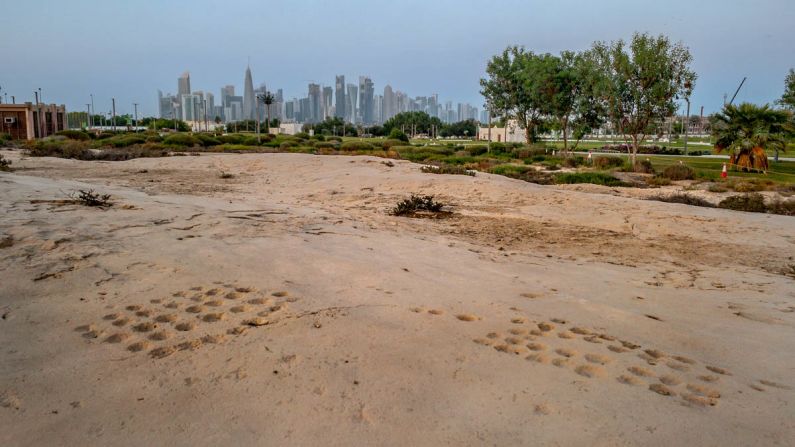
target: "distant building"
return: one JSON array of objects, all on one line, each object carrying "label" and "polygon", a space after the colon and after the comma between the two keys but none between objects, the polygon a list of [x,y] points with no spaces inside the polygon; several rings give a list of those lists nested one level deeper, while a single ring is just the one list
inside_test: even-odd
[{"label": "distant building", "polygon": [[346,121],[353,123],[357,123],[358,110],[358,87],[354,84],[347,84],[346,107]]},{"label": "distant building", "polygon": [[359,79],[359,104],[361,120],[362,124],[370,124],[374,123],[374,86],[372,80],[368,77],[362,75]]},{"label": "distant building", "polygon": [[323,87],[322,93],[323,97],[323,108],[322,119],[333,116],[333,89],[330,87]]},{"label": "distant building", "polygon": [[29,140],[40,138],[52,135],[67,128],[66,117],[66,109],[64,105],[48,104],[36,105],[29,102],[22,104],[0,104],[0,131],[11,135],[12,139]]},{"label": "distant building", "polygon": [[245,73],[244,85],[243,106],[243,120],[252,120],[256,119],[256,109],[254,91],[251,70],[248,66]]},{"label": "distant building", "polygon": [[190,94],[191,93],[190,80],[190,75],[188,71],[185,71],[178,79],[178,90],[177,94],[178,96]]},{"label": "distant building", "polygon": [[383,100],[383,122],[388,120],[397,114],[397,109],[396,98],[391,86],[387,84],[384,89]]},{"label": "distant building", "polygon": [[346,112],[347,105],[346,101],[345,88],[345,79],[344,75],[336,76],[335,93],[335,116],[344,119],[347,117]]},{"label": "distant building", "polygon": [[478,132],[477,139],[482,141],[501,142],[513,142],[524,143],[526,140],[526,136],[524,130],[519,125],[517,120],[508,120],[507,127],[496,127],[492,126],[489,130],[488,126],[478,128]]},{"label": "distant building", "polygon": [[320,85],[311,82],[308,86],[308,113],[304,115],[304,122],[312,123],[319,122],[322,116],[322,108],[323,102]]}]

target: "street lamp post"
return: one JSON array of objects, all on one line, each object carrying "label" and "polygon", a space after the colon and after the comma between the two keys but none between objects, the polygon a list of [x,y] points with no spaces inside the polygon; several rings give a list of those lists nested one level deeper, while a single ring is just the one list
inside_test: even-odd
[{"label": "street lamp post", "polygon": [[[138,118],[137,109],[138,103],[133,103],[134,107],[134,127],[138,128]],[[137,132],[137,129],[136,130]]]}]

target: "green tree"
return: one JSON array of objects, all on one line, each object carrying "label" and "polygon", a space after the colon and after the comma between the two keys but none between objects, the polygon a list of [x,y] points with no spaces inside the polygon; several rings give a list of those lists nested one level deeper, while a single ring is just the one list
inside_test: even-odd
[{"label": "green tree", "polygon": [[493,57],[488,63],[486,69],[488,77],[480,80],[482,94],[490,106],[490,110],[497,114],[502,114],[504,118],[512,118],[518,121],[519,125],[525,129],[527,143],[531,142],[535,139],[536,127],[542,122],[542,115],[539,105],[539,80],[541,60],[531,52],[527,52],[521,47],[507,47],[501,54]]},{"label": "green tree", "polygon": [[789,73],[785,79],[785,89],[784,93],[779,101],[778,101],[780,105],[793,111],[795,111],[795,69],[790,69]]},{"label": "green tree", "polygon": [[[147,126],[151,129],[161,130],[164,129],[175,129],[175,121],[168,119],[157,119],[149,121],[147,124],[141,124]],[[180,120],[176,120],[177,130],[181,132],[186,132],[190,130],[190,127],[184,121]]]},{"label": "green tree", "polygon": [[356,128],[351,124],[345,122],[342,118],[334,116],[335,117],[327,117],[325,120],[318,123],[310,124],[306,127],[306,131],[312,129],[316,135],[323,135],[352,136],[357,134]]},{"label": "green tree", "polygon": [[443,137],[474,137],[477,133],[477,125],[476,121],[470,119],[446,125],[444,127],[439,134]]},{"label": "green tree", "polygon": [[750,170],[768,170],[768,161],[765,149],[774,150],[777,161],[779,151],[785,151],[787,143],[786,135],[792,132],[789,113],[785,111],[772,109],[768,105],[760,106],[748,103],[744,103],[736,106],[729,104],[724,107],[721,113],[715,114],[711,121],[712,134],[716,139],[715,149],[719,152],[726,150],[730,153],[730,164],[745,171]]},{"label": "green tree", "polygon": [[274,95],[269,92],[265,92],[263,95],[258,96],[265,106],[265,110],[267,115],[266,128],[266,133],[270,133],[269,126],[271,122],[270,114],[271,116],[271,108],[270,106],[274,103],[275,99]]},{"label": "green tree", "polygon": [[386,121],[383,125],[383,133],[388,134],[393,129],[398,129],[412,136],[419,134],[432,134],[434,130],[439,130],[443,128],[443,124],[439,118],[430,116],[424,112],[416,111],[414,112],[404,112],[398,114]]},{"label": "green tree", "polygon": [[593,59],[598,65],[602,80],[597,84],[597,91],[606,109],[610,120],[616,131],[631,142],[631,162],[634,164],[638,150],[646,137],[654,133],[654,124],[674,114],[676,110],[676,100],[687,97],[691,94],[697,76],[690,68],[692,57],[688,48],[681,43],[672,44],[667,37],[636,33],[628,46],[622,39],[611,43],[595,42],[592,49]]},{"label": "green tree", "polygon": [[401,130],[397,128],[392,128],[388,136],[389,139],[394,139],[403,141],[407,143],[409,142],[409,137]]}]

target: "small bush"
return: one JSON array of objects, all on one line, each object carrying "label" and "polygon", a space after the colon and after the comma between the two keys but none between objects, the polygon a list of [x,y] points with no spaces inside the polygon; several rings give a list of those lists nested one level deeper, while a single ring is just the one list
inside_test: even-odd
[{"label": "small bush", "polygon": [[[768,212],[775,214],[779,214],[789,216],[795,216],[795,200],[785,200],[777,199],[768,204]],[[795,270],[792,271],[795,273]]]},{"label": "small bush", "polygon": [[732,185],[734,191],[742,193],[762,191],[766,189],[764,185],[754,182],[747,181],[749,182],[742,182],[736,183]]},{"label": "small bush", "polygon": [[428,195],[424,196],[417,196],[412,194],[411,197],[400,202],[392,209],[391,214],[397,216],[411,216],[418,212],[423,211],[437,213],[441,211],[444,205],[442,203],[434,201],[432,196]]},{"label": "small bush", "polygon": [[141,135],[131,134],[126,135],[120,135],[109,138],[104,140],[101,144],[103,146],[109,146],[117,148],[122,148],[127,147],[138,144],[142,144],[146,142],[146,137]]},{"label": "small bush", "polygon": [[288,149],[296,147],[300,146],[299,145],[296,141],[288,140],[289,141],[284,141],[279,145],[280,149]]},{"label": "small bush", "polygon": [[651,161],[647,160],[637,160],[631,170],[636,173],[654,174],[655,172]]},{"label": "small bush", "polygon": [[399,140],[405,142],[409,142],[409,138],[402,130],[395,128],[393,128],[390,132],[388,138],[390,139],[394,139]]},{"label": "small bush", "polygon": [[309,139],[309,134],[304,132],[301,132],[294,134],[293,137],[298,139],[305,140]]},{"label": "small bush", "polygon": [[557,175],[555,182],[559,184],[572,184],[587,183],[608,186],[626,186],[628,185],[610,174],[599,172],[583,172],[579,173],[566,173]]},{"label": "small bush", "polygon": [[561,163],[564,167],[571,168],[575,168],[584,164],[585,159],[584,158],[580,156],[575,156],[577,157],[567,157],[563,158]]},{"label": "small bush", "polygon": [[721,208],[741,211],[763,213],[767,211],[767,208],[764,201],[764,197],[758,193],[752,193],[748,194],[731,196],[721,201],[717,207]]},{"label": "small bush", "polygon": [[317,149],[328,149],[333,150],[338,148],[340,144],[335,141],[317,141],[312,145]]},{"label": "small bush", "polygon": [[598,169],[602,169],[605,170],[613,168],[617,168],[623,166],[624,162],[622,158],[618,157],[606,156],[596,156],[593,161],[593,166]]},{"label": "small bush", "polygon": [[110,201],[110,194],[100,194],[91,189],[88,190],[79,190],[71,194],[72,199],[83,205],[93,207],[108,207],[114,205]]},{"label": "small bush", "polygon": [[220,140],[212,136],[207,134],[198,133],[193,136],[199,141],[201,145],[205,147],[216,146],[221,144]]},{"label": "small bush", "polygon": [[473,156],[477,156],[482,155],[488,152],[488,147],[484,145],[471,145],[465,147],[465,151],[469,153],[469,155]]},{"label": "small bush", "polygon": [[12,138],[10,134],[8,133],[0,132],[0,143],[4,143],[10,141],[11,141]]},{"label": "small bush", "polygon": [[475,171],[467,169],[461,166],[457,165],[446,165],[437,166],[429,165],[421,167],[421,171],[425,173],[442,174],[462,175],[475,176]]},{"label": "small bush", "polygon": [[189,134],[183,133],[175,133],[167,136],[163,141],[164,144],[174,146],[191,147],[200,145],[200,141],[195,137]]},{"label": "small bush", "polygon": [[671,184],[671,180],[667,178],[660,176],[653,176],[655,177],[650,177],[646,179],[646,183],[651,186],[655,186],[657,187],[670,185]]},{"label": "small bush", "polygon": [[406,145],[405,144],[405,142],[399,139],[387,139],[381,143],[383,149],[387,150],[393,147]]},{"label": "small bush", "polygon": [[231,144],[240,145],[244,143],[246,136],[238,134],[226,134],[228,135],[223,135],[216,137],[221,143],[227,144]]},{"label": "small bush", "polygon": [[682,164],[675,164],[670,166],[669,166],[663,171],[662,176],[671,180],[677,181],[680,180],[690,180],[694,179],[695,175],[694,170],[691,168]]},{"label": "small bush", "polygon": [[10,161],[4,158],[2,154],[0,154],[0,171],[4,171],[7,172],[11,171],[11,166],[10,168],[11,163]]},{"label": "small bush", "polygon": [[714,205],[704,199],[686,194],[680,194],[666,195],[662,195],[650,197],[648,200],[653,200],[665,202],[670,203],[676,203],[704,207],[714,207]]},{"label": "small bush", "polygon": [[89,135],[83,131],[66,129],[68,130],[63,130],[56,133],[56,135],[63,136],[72,140],[76,140],[85,141],[90,139]]},{"label": "small bush", "polygon": [[234,174],[221,171],[219,178],[224,179],[229,179],[234,178]]},{"label": "small bush", "polygon": [[723,193],[728,191],[727,187],[724,185],[720,183],[713,183],[708,186],[707,190],[710,192],[717,193]]},{"label": "small bush", "polygon": [[336,141],[341,143],[343,141],[342,137],[336,136],[328,136],[327,138],[326,136],[326,141]]},{"label": "small bush", "polygon": [[350,141],[341,143],[340,150],[345,151],[371,151],[375,149],[372,144],[366,142],[360,141]]}]

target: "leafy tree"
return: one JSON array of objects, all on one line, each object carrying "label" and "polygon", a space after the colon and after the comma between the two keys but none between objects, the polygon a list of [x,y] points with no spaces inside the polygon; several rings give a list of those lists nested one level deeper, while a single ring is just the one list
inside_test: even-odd
[{"label": "leafy tree", "polygon": [[474,137],[477,133],[477,122],[470,119],[446,125],[444,127],[439,133],[440,136],[445,137]]},{"label": "leafy tree", "polygon": [[795,111],[795,69],[790,69],[789,73],[785,79],[785,89],[784,93],[781,98],[778,102],[784,107],[789,109]]},{"label": "leafy tree", "polygon": [[393,129],[399,129],[413,136],[419,134],[431,134],[434,129],[439,130],[444,126],[440,119],[436,117],[430,117],[427,113],[418,111],[406,112],[400,113],[387,120],[383,125],[383,134],[388,134]]},{"label": "leafy tree", "polygon": [[601,80],[596,84],[596,89],[616,130],[631,142],[631,162],[634,164],[638,150],[647,136],[654,133],[654,122],[663,120],[675,112],[677,99],[691,95],[697,75],[690,68],[692,57],[687,47],[680,43],[672,44],[667,37],[636,33],[628,46],[622,39],[611,43],[595,42],[591,50],[593,58],[601,73]]},{"label": "leafy tree", "polygon": [[352,136],[357,134],[356,128],[351,124],[346,122],[340,117],[328,117],[323,121],[306,126],[306,131],[312,129],[316,135],[343,135]]},{"label": "leafy tree", "polygon": [[736,106],[729,104],[724,107],[722,112],[712,116],[712,134],[716,139],[715,147],[718,152],[725,150],[730,152],[730,164],[744,170],[767,170],[768,162],[765,150],[770,149],[775,151],[777,161],[779,151],[785,151],[787,143],[786,134],[792,131],[789,112],[772,109],[768,105],[760,106],[748,103],[744,103]]},{"label": "leafy tree", "polygon": [[[147,125],[151,129],[155,129],[159,130],[164,129],[175,129],[175,121],[168,119],[156,119],[150,121],[146,124],[141,125]],[[176,120],[177,131],[184,132],[190,131],[190,127],[184,121],[180,120]]]},{"label": "leafy tree", "polygon": [[512,118],[518,121],[519,125],[525,129],[527,143],[535,141],[537,127],[542,121],[542,112],[540,108],[540,84],[539,79],[543,72],[543,60],[531,52],[526,52],[522,47],[507,47],[502,54],[493,57],[487,65],[486,72],[489,77],[480,81],[482,88],[481,93],[485,98],[491,110],[495,113],[500,113],[506,118]]},{"label": "leafy tree", "polygon": [[394,139],[403,141],[408,143],[409,139],[407,135],[401,130],[397,128],[392,128],[392,129],[389,134],[388,138],[390,139]]}]

